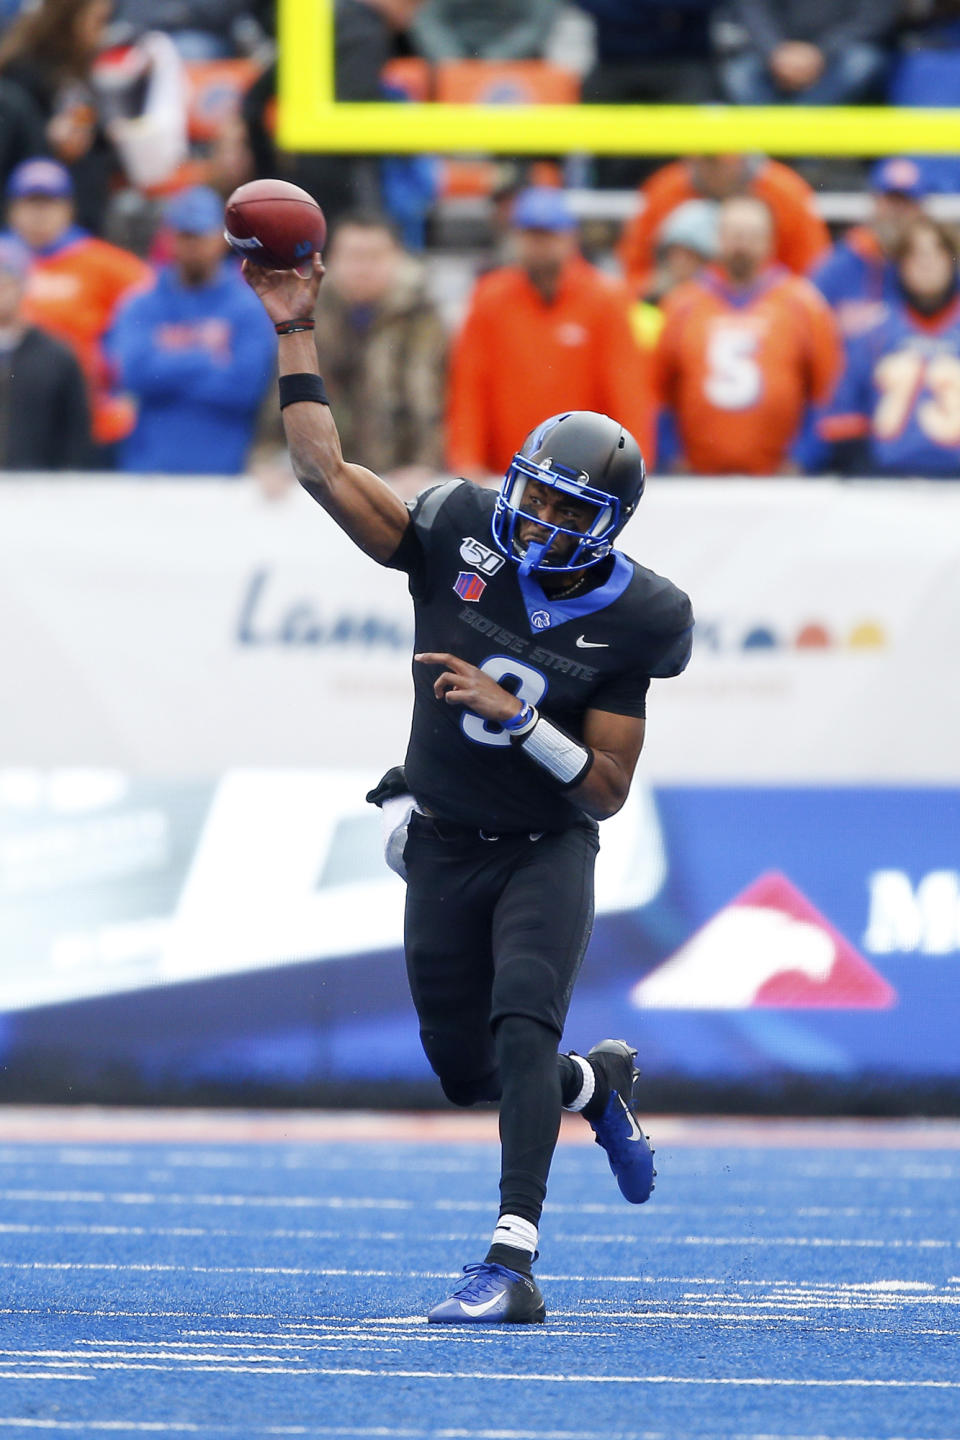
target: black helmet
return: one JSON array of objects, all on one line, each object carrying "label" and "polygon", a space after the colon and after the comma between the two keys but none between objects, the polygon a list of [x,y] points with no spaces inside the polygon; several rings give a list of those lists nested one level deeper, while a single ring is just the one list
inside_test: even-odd
[{"label": "black helmet", "polygon": [[[614,540],[636,508],[645,486],[645,467],[640,448],[631,434],[613,418],[591,411],[574,411],[552,416],[533,430],[515,455],[498,494],[492,525],[494,540],[501,550],[520,565],[522,575],[541,568],[556,573],[583,570],[609,555]],[[543,526],[551,532],[544,543],[532,543],[522,550],[514,536],[519,519],[538,519],[523,512],[524,492],[531,479],[594,505],[597,513],[585,533],[550,525]],[[549,551],[557,535],[574,536],[578,542],[565,564],[551,564]]]}]

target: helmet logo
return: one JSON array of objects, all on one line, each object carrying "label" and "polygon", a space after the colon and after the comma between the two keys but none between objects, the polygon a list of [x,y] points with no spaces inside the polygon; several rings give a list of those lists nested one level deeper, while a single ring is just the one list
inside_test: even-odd
[{"label": "helmet logo", "polygon": [[538,630],[543,630],[549,627],[551,623],[551,617],[548,611],[537,609],[530,616],[530,622],[533,629]]}]

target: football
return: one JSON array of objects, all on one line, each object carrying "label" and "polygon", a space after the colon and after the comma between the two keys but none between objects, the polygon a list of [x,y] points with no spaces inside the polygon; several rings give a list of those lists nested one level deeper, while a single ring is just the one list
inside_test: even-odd
[{"label": "football", "polygon": [[242,185],[231,194],[225,206],[225,237],[231,248],[242,257],[267,268],[292,269],[304,264],[314,252],[321,251],[326,239],[326,222],[321,208],[305,190],[280,179],[261,179]]}]

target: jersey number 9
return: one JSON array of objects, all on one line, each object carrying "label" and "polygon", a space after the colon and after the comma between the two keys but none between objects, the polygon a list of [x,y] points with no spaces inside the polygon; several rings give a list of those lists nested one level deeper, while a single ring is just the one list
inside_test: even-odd
[{"label": "jersey number 9", "polygon": [[[511,656],[493,655],[485,660],[478,668],[525,704],[538,705],[547,691],[548,681],[541,672]],[[461,716],[461,727],[465,736],[475,743],[496,746],[506,746],[510,744],[510,736],[498,722],[487,720],[468,711]]]}]

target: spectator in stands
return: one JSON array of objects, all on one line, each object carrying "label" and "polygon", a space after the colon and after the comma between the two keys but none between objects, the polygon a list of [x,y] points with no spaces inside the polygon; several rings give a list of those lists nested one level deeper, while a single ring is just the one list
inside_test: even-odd
[{"label": "spectator in stands", "polygon": [[908,228],[922,213],[922,177],[918,165],[909,158],[894,158],[878,162],[871,173],[872,215],[868,224],[852,228],[814,268],[811,277],[837,316],[843,335],[849,338],[870,328],[881,319],[887,305],[900,297],[899,284],[894,258]]},{"label": "spectator in stands", "polygon": [[131,298],[119,314],[108,343],[122,383],[135,397],[138,408],[136,425],[121,449],[120,469],[136,472],[239,474],[244,468],[260,405],[273,372],[275,339],[261,306],[242,279],[234,261],[225,259],[222,200],[207,187],[195,187],[176,196],[168,205],[165,218],[172,232],[173,263],[161,269],[152,288]]},{"label": "spectator in stands", "polygon": [[110,468],[114,462],[114,447],[130,430],[134,415],[129,400],[112,392],[112,378],[103,352],[103,339],[122,300],[152,277],[149,267],[132,254],[91,235],[73,223],[72,182],[65,167],[50,159],[27,160],[11,174],[7,187],[9,227],[31,251],[32,261],[24,306],[26,318],[66,343],[74,352],[86,376],[90,396],[94,442],[98,448],[95,460],[100,468]]},{"label": "spectator in stands", "polygon": [[402,249],[388,220],[378,215],[359,212],[342,217],[334,230],[327,255],[328,275],[320,293],[316,316],[318,350],[324,358],[324,376],[345,448],[360,463],[388,477],[400,489],[411,494],[428,482],[443,464],[443,412],[448,338],[437,308],[426,292],[423,265]]},{"label": "spectator in stands", "polygon": [[557,0],[485,0],[481,6],[474,0],[426,0],[410,25],[409,36],[416,51],[433,63],[467,59],[516,60],[542,57],[557,16]]},{"label": "spectator in stands", "polygon": [[99,121],[91,77],[93,62],[104,44],[111,11],[111,0],[43,0],[24,9],[0,42],[0,77],[19,88],[43,123],[45,134],[45,149],[71,170],[78,221],[96,234],[102,229],[111,179],[118,170],[114,151]]},{"label": "spectator in stands", "polygon": [[666,305],[667,319],[654,357],[658,394],[676,430],[675,453],[664,435],[665,458],[674,469],[706,474],[794,474],[803,463],[803,440],[810,405],[827,402],[840,365],[839,331],[828,307],[810,282],[771,262],[774,237],[772,216],[761,200],[745,196],[724,202],[719,213],[718,264],[672,294]]},{"label": "spectator in stands", "polygon": [[672,291],[697,276],[716,255],[717,207],[712,201],[690,200],[680,206],[668,216],[658,232],[656,254],[657,266],[648,291],[648,298],[637,300],[631,308],[631,319],[635,334],[643,347],[651,350],[655,347],[664,323],[663,303]]},{"label": "spectator in stands", "polygon": [[[582,100],[587,103],[706,103],[719,97],[712,55],[710,20],[719,0],[614,0],[574,0],[580,10],[587,12],[594,20],[595,62],[582,81]],[[655,168],[646,157],[610,156],[594,160],[595,184],[610,188],[625,188],[635,185]]]},{"label": "spectator in stands", "polygon": [[186,66],[171,38],[157,29],[137,33],[128,27],[113,26],[113,45],[99,57],[91,73],[101,124],[115,151],[126,178],[134,188],[146,190],[172,183],[180,165],[187,160],[189,149],[188,124],[189,93]]},{"label": "spectator in stands", "polygon": [[21,87],[0,77],[0,186],[4,187],[12,170],[25,159],[43,154],[47,147],[42,117],[31,99]]},{"label": "spectator in stands", "polygon": [[717,254],[718,206],[713,202],[701,200],[690,200],[671,212],[657,233],[657,265],[651,295],[658,303],[681,284],[695,278]]},{"label": "spectator in stands", "polygon": [[960,272],[957,237],[927,216],[913,220],[897,247],[895,260],[900,299],[872,329],[850,341],[847,366],[829,410],[818,427],[823,438],[833,446],[832,464],[845,475],[914,476],[955,480],[960,476]]},{"label": "spectator in stands", "polygon": [[713,73],[710,20],[719,0],[598,0],[576,0],[577,7],[594,17],[596,54],[595,66],[584,79],[583,100],[592,102],[609,103],[639,102],[701,103],[717,98],[716,83]]},{"label": "spectator in stands", "polygon": [[654,271],[656,238],[665,218],[682,203],[697,198],[719,202],[734,196],[749,195],[765,202],[772,216],[774,232],[774,258],[788,269],[803,275],[828,250],[830,242],[828,229],[816,210],[814,193],[807,182],[785,164],[761,156],[721,155],[691,157],[672,162],[655,172],[639,190],[643,208],[625,225],[618,252],[629,286],[640,294],[646,293]]},{"label": "spectator in stands", "polygon": [[721,64],[722,82],[728,98],[736,104],[757,105],[794,104],[809,105],[844,105],[879,95],[890,64],[888,42],[900,8],[900,0],[798,0],[731,0],[730,11],[742,34],[742,47]]},{"label": "spectator in stands", "polygon": [[209,61],[251,52],[263,43],[264,33],[254,5],[238,0],[118,0],[114,20],[128,23],[135,32],[160,31],[170,36],[183,58],[188,61]]},{"label": "spectator in stands", "polygon": [[11,236],[0,239],[0,469],[20,471],[76,469],[88,466],[91,454],[88,402],[84,377],[70,349],[24,320],[23,298],[30,267],[30,255],[25,246]]},{"label": "spectator in stands", "polygon": [[504,472],[516,448],[516,436],[525,434],[546,415],[569,409],[591,409],[616,416],[637,438],[649,458],[652,440],[652,411],[646,361],[630,330],[628,295],[620,284],[587,263],[578,252],[575,217],[562,190],[527,188],[515,200],[512,224],[517,263],[491,270],[476,284],[465,323],[453,348],[448,415],[448,460],[454,472],[479,481]]}]

